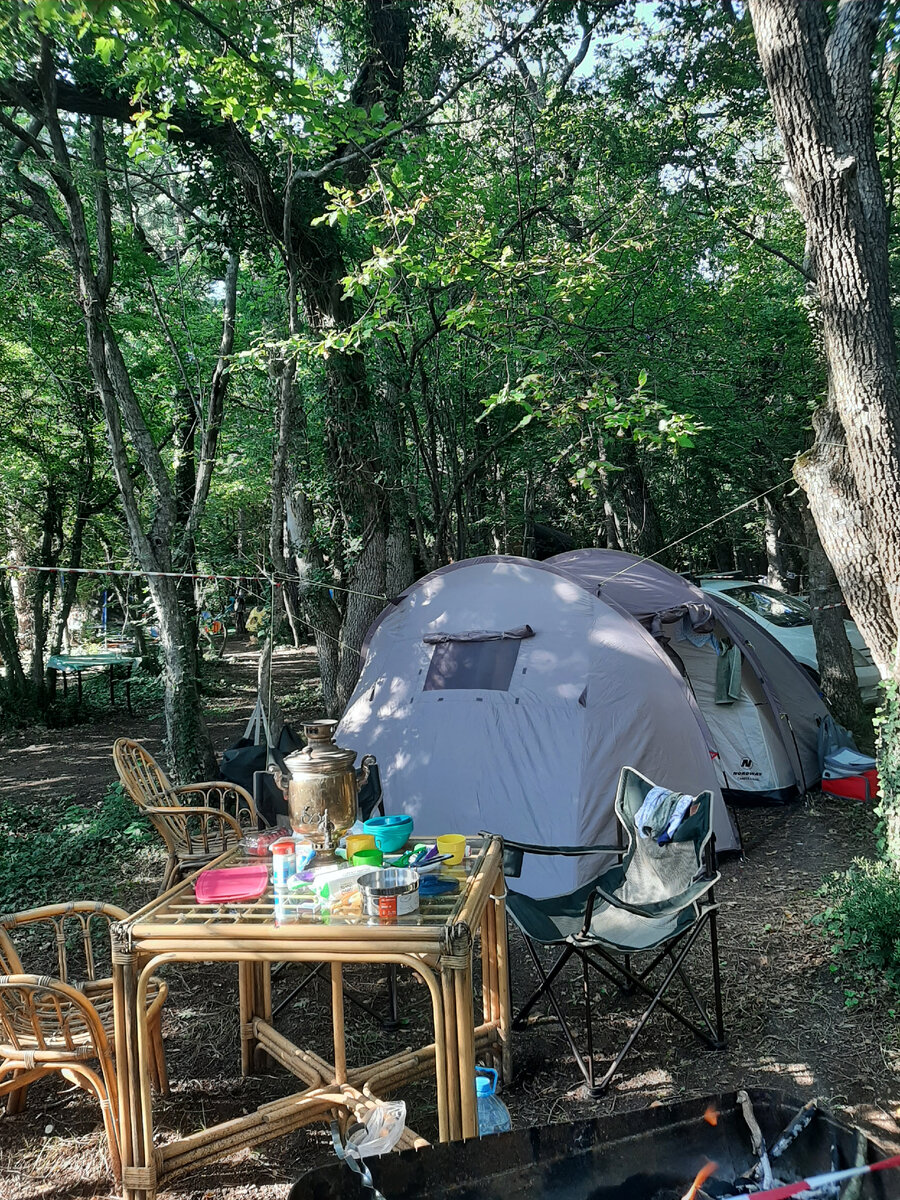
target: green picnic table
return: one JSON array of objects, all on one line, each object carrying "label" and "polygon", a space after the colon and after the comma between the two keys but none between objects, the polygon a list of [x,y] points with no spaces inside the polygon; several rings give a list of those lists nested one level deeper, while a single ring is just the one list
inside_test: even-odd
[{"label": "green picnic table", "polygon": [[[86,671],[107,668],[109,672],[110,702],[114,704],[115,700],[114,681],[115,669],[116,665],[127,665],[133,669],[134,665],[140,662],[140,658],[111,652],[99,652],[94,654],[72,655],[51,655],[47,662],[47,668],[62,672],[64,695],[68,694],[67,677],[69,673],[77,673],[78,699],[82,703],[82,673]],[[132,715],[130,690],[131,678],[126,676],[124,683],[128,713]]]}]

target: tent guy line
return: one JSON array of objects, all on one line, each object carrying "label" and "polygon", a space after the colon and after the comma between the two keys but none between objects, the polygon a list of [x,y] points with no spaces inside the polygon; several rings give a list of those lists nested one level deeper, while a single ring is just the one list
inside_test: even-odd
[{"label": "tent guy line", "polygon": [[692,531],[688,534],[669,543],[651,554],[641,557],[638,561],[623,568],[604,582],[608,582],[646,562],[652,561],[660,555],[697,535],[738,512],[754,504],[761,499],[789,483],[794,482],[793,476],[789,476],[778,483],[732,509]]}]

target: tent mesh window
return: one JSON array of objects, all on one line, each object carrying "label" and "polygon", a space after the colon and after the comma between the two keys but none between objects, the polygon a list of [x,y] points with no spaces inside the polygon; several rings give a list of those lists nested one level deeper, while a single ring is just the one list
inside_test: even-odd
[{"label": "tent mesh window", "polygon": [[423,690],[427,691],[455,689],[508,690],[516,663],[521,642],[519,639],[505,638],[501,640],[469,641],[444,641],[434,646]]}]

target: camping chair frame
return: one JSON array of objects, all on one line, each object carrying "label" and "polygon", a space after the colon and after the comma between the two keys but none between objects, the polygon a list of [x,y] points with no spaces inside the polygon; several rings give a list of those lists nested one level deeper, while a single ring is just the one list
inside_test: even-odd
[{"label": "camping chair frame", "polygon": [[[75,901],[0,916],[0,1058],[0,1097],[6,1096],[6,1111],[10,1116],[24,1111],[29,1085],[48,1074],[57,1073],[95,1097],[100,1104],[113,1172],[117,1180],[121,1178],[116,1080],[112,980],[98,976],[94,939],[101,931],[108,943],[110,923],[126,919],[126,911],[103,902]],[[161,1033],[161,1012],[168,991],[164,982],[153,978],[148,994],[149,1065],[151,1081],[158,1092],[169,1091],[164,1048]],[[30,942],[34,928],[48,925],[55,950],[57,977],[27,973],[9,932],[21,928]],[[79,946],[83,979],[74,980],[71,957]]]},{"label": "camping chair frame", "polygon": [[[696,856],[703,874],[680,896],[648,905],[629,904],[602,885],[611,871],[607,871],[572,895],[584,898],[584,914],[578,931],[554,938],[534,938],[516,914],[516,892],[508,893],[508,911],[522,930],[529,954],[541,980],[511,1023],[514,1029],[525,1028],[534,1005],[546,995],[590,1094],[596,1096],[605,1092],[623,1061],[657,1008],[663,1009],[714,1050],[723,1048],[725,1041],[714,886],[719,877],[715,870],[714,836],[711,830],[712,795],[706,791],[695,799],[705,803],[708,829]],[[627,994],[640,993],[650,999],[624,1044],[601,1077],[596,1078],[594,1064],[590,968]],[[620,869],[614,871],[623,881],[635,850],[635,836],[622,809],[626,786],[638,780],[648,788],[654,785],[633,768],[622,769],[616,800],[619,842],[615,845],[596,845],[581,847],[543,847],[504,839],[508,876],[520,873],[523,854],[574,856],[590,854],[617,855]],[[630,952],[602,940],[602,924],[596,927],[594,915],[598,900],[645,919],[667,918],[693,905],[694,919],[672,935]],[[585,1052],[582,1056],[553,984],[572,957],[580,959],[586,1030]],[[709,930],[715,1010],[710,1014],[684,970],[686,960],[705,929]],[[666,991],[677,977],[701,1020],[692,1019],[665,999]],[[549,970],[545,969],[534,943],[563,946]],[[636,955],[650,954],[650,961],[638,968],[632,961]],[[655,983],[653,978],[662,966],[665,974]]]},{"label": "camping chair frame", "polygon": [[168,858],[159,894],[163,893],[181,877],[204,866],[240,840],[244,834],[256,829],[260,824],[253,798],[244,788],[226,781],[205,782],[175,787],[170,782],[155,759],[141,744],[130,739],[119,738],[113,746],[114,763],[123,787],[141,811],[145,813],[165,842]]}]

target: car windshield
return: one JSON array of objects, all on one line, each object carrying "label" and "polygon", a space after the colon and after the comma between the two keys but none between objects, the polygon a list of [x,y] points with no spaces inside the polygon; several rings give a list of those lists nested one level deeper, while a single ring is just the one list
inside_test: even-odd
[{"label": "car windshield", "polygon": [[796,627],[809,626],[811,622],[811,615],[809,607],[805,602],[766,586],[744,586],[723,589],[723,594],[747,607],[767,621],[779,627]]}]

